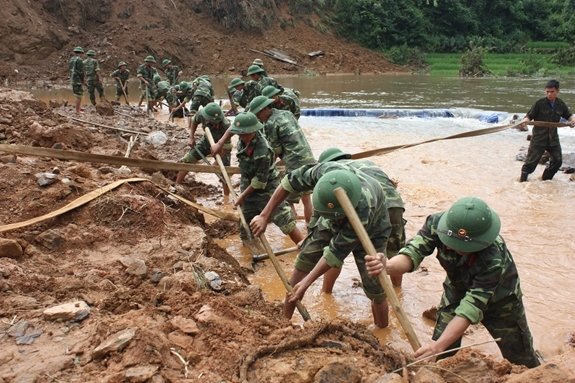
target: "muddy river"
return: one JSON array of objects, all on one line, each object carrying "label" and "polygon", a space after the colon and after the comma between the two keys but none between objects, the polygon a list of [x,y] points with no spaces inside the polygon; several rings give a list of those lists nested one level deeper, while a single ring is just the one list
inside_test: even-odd
[{"label": "muddy river", "polygon": [[[539,167],[526,184],[517,182],[522,163],[514,159],[521,148],[527,146],[526,132],[508,131],[470,138],[426,144],[371,158],[391,177],[399,182],[398,188],[406,204],[407,233],[408,239],[417,232],[428,214],[444,210],[456,199],[472,195],[483,199],[501,216],[503,235],[516,262],[520,275],[527,315],[537,349],[546,357],[563,352],[565,333],[575,331],[575,295],[571,297],[575,264],[575,183],[569,181],[569,175],[561,172],[551,181],[538,181],[543,167]],[[454,118],[431,118],[405,117],[394,119],[379,119],[371,117],[301,117],[300,123],[317,158],[325,148],[335,146],[352,153],[378,148],[418,142],[495,125],[473,118],[480,111],[498,111],[523,116],[535,99],[544,96],[544,79],[467,79],[413,75],[361,76],[289,77],[279,79],[280,84],[300,90],[302,108],[427,109],[451,110]],[[343,317],[369,326],[372,322],[369,302],[357,284],[359,277],[352,259],[348,258],[331,296],[321,293],[321,281],[317,281],[308,291],[303,301],[313,319]],[[422,312],[439,303],[444,273],[433,256],[423,263],[424,270],[405,275],[402,287],[396,290],[422,344],[429,343],[434,324],[421,316]],[[269,301],[284,299],[285,291],[270,262],[266,260],[251,277],[252,283],[260,283]],[[372,329],[381,340],[407,350],[411,349],[394,314],[388,329]],[[244,264],[251,263],[252,256],[234,236],[218,242]],[[294,246],[275,226],[269,225],[267,234],[273,248],[278,250]],[[575,85],[573,80],[563,80],[560,96],[575,112]],[[564,154],[575,152],[575,130],[561,127],[560,134]],[[32,89],[33,94],[42,99],[67,98],[72,101],[69,89],[48,90]],[[475,327],[464,338],[464,345],[491,339],[485,328]],[[225,83],[231,79],[213,79],[217,96],[224,98]],[[288,276],[296,253],[279,257]],[[484,352],[500,355],[494,343],[478,347]],[[137,102],[138,91],[132,82],[130,90],[130,100]],[[216,184],[214,175],[201,175],[199,179]],[[114,91],[110,86],[107,90],[110,99]],[[167,119],[166,109],[158,118]],[[293,321],[302,322],[297,312]],[[304,230],[304,222],[298,222],[300,229]]]}]

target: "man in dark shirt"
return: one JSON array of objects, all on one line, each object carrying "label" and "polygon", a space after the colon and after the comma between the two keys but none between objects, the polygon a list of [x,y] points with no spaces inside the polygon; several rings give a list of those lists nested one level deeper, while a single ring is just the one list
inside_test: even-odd
[{"label": "man in dark shirt", "polygon": [[[549,152],[550,158],[549,164],[543,173],[541,179],[544,180],[551,180],[562,165],[562,153],[557,128],[550,128],[538,126],[534,126],[526,160],[521,170],[520,182],[525,182],[530,174],[536,169],[538,163],[545,151]],[[562,117],[570,122],[572,128],[575,124],[575,117],[561,99],[557,98],[559,91],[559,82],[555,80],[551,80],[546,83],[546,97],[538,100],[534,103],[524,118],[522,122],[532,121],[559,122]]]}]

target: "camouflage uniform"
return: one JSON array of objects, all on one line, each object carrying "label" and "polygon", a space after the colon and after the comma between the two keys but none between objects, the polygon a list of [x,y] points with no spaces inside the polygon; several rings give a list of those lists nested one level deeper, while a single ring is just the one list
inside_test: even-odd
[{"label": "camouflage uniform", "polygon": [[83,93],[83,89],[82,87],[84,79],[84,69],[83,62],[82,58],[77,55],[75,55],[70,59],[69,64],[70,80],[72,87],[73,93],[76,98],[82,98]]},{"label": "camouflage uniform", "polygon": [[244,92],[243,90],[236,90],[233,94],[233,100],[236,105],[240,105],[240,102]]},{"label": "camouflage uniform", "polygon": [[176,85],[179,83],[178,80],[178,75],[181,69],[177,66],[173,65],[172,64],[171,69],[165,69],[165,73],[170,85]]},{"label": "camouflage uniform", "polygon": [[[261,89],[263,90],[266,86],[272,86],[277,89],[279,89],[281,93],[282,92],[284,91],[284,88],[280,85],[278,83],[274,78],[268,76],[260,76],[260,80],[259,78],[258,83],[259,84]],[[261,73],[257,73],[259,74],[261,75]]]},{"label": "camouflage uniform", "polygon": [[[123,96],[122,88],[123,86],[128,80],[130,73],[129,69],[125,69],[122,73],[119,68],[115,70],[115,71],[111,73],[110,77],[116,77],[120,78],[120,82],[119,83],[116,79],[116,97],[120,97]],[[127,97],[128,93],[128,88],[127,85],[124,91]]]},{"label": "camouflage uniform", "polygon": [[[220,123],[206,120],[201,113],[196,113],[191,121],[197,125],[201,125],[205,128],[209,128],[215,142],[217,142],[221,139],[228,128],[230,127],[231,123],[229,119],[225,118]],[[205,135],[204,135],[188,153],[182,159],[183,162],[195,164],[203,157],[210,155],[210,150],[211,146]],[[221,158],[225,166],[229,166],[230,164],[232,146],[231,139],[224,143],[223,148],[228,152]]]},{"label": "camouflage uniform", "polygon": [[[241,208],[248,224],[255,216],[260,214],[265,207],[280,182],[279,173],[275,165],[275,157],[273,153],[261,131],[257,131],[254,138],[247,146],[239,139],[237,149],[237,156],[241,173],[241,178],[240,187],[242,192],[246,190],[250,185],[256,190],[247,195]],[[282,201],[278,207],[273,211],[270,221],[280,228],[284,234],[288,234],[292,232],[296,225],[294,213],[286,201]],[[240,236],[244,239],[246,234],[240,230]]]},{"label": "camouflage uniform", "polygon": [[96,72],[99,72],[100,70],[99,64],[97,60],[89,57],[83,61],[84,69],[89,96],[91,103],[96,105],[95,90],[97,90],[101,99],[105,91],[98,77]]},{"label": "camouflage uniform", "polygon": [[274,109],[290,111],[294,116],[296,120],[299,120],[301,114],[300,105],[291,97],[283,94],[278,96],[279,98],[279,102],[274,102],[272,105]]},{"label": "camouflage uniform", "polygon": [[252,80],[245,82],[243,92],[240,99],[239,104],[241,107],[246,108],[253,99],[261,94],[262,89],[258,83]]},{"label": "camouflage uniform", "polygon": [[[398,253],[407,255],[413,262],[415,271],[426,256],[433,254],[437,248],[437,259],[448,275],[443,283],[444,291],[439,308],[433,338],[437,340],[450,322],[456,315],[467,319],[474,324],[481,322],[494,338],[502,337],[501,341],[497,343],[504,357],[513,363],[533,367],[540,365],[533,348],[533,340],[528,326],[522,299],[519,276],[513,259],[502,237],[498,236],[493,244],[482,250],[462,256],[444,245],[439,238],[437,230],[439,220],[444,213],[437,213],[427,217],[426,221],[416,236]],[[447,350],[461,346],[461,337],[446,349]]]},{"label": "camouflage uniform", "polygon": [[[340,268],[348,254],[352,252],[362,280],[363,289],[367,297],[377,303],[383,303],[387,297],[377,277],[369,275],[365,266],[365,258],[366,252],[353,228],[347,218],[339,220],[331,220],[314,213],[308,229],[308,234],[294,263],[296,269],[307,272],[312,270],[322,256],[330,267]],[[361,183],[362,189],[361,198],[355,209],[375,248],[379,252],[384,252],[388,237],[391,231],[391,226],[386,206],[385,194],[377,181],[354,167],[336,162],[327,162],[314,165],[306,165],[289,173],[282,179],[281,184],[284,189],[289,192],[312,191],[321,176],[331,171],[340,170],[345,170],[357,175]]]},{"label": "camouflage uniform", "polygon": [[198,112],[200,105],[204,107],[209,103],[213,101],[213,94],[214,92],[210,82],[206,80],[202,79],[198,79],[194,82],[197,83],[197,90],[193,91],[193,95],[191,98],[190,112]]},{"label": "camouflage uniform", "polygon": [[157,87],[156,100],[163,100],[161,99],[167,98],[168,92],[170,91],[171,87],[169,82],[167,81],[159,81],[156,85]]},{"label": "camouflage uniform", "polygon": [[368,160],[340,160],[337,162],[352,166],[368,175],[378,181],[383,190],[386,197],[387,204],[392,230],[387,242],[386,249],[386,254],[387,258],[391,258],[397,255],[398,251],[405,246],[406,242],[405,225],[406,221],[403,218],[403,213],[405,210],[403,201],[393,181],[374,163]]},{"label": "camouflage uniform", "polygon": [[[149,101],[155,101],[156,97],[156,85],[153,79],[157,72],[156,68],[152,66],[148,67],[145,63],[139,66],[137,72],[137,76],[138,78],[142,77],[148,82],[149,86],[142,82],[141,83],[142,93],[140,97],[143,101],[149,98]],[[148,89],[149,95],[146,94]]]}]

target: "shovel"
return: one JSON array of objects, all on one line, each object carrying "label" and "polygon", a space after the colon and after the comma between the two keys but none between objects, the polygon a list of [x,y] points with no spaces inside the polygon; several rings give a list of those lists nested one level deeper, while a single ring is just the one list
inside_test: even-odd
[{"label": "shovel", "polygon": [[[240,206],[237,209],[240,218],[241,224],[247,232],[248,238],[246,239],[242,239],[243,244],[255,255],[260,254],[266,251],[261,242],[254,238],[249,226],[246,221],[245,217]],[[233,202],[237,201],[237,196],[233,188],[231,181],[223,163],[220,154],[215,154],[216,160],[222,172],[222,176],[223,176],[229,189]],[[204,130],[206,136],[211,146],[216,145],[210,131],[207,127]]]},{"label": "shovel", "polygon": [[123,95],[127,105],[131,107],[124,89],[125,83],[122,83],[121,79],[120,82]]},{"label": "shovel", "polygon": [[[418,350],[421,346],[413,328],[406,315],[397,296],[385,269],[378,275],[378,279],[384,290],[408,339],[408,340],[414,351]],[[363,247],[367,254],[374,255],[377,253],[370,239],[344,189],[339,187],[334,190],[335,195],[342,207],[351,225],[358,236]]]},{"label": "shovel", "polygon": [[146,85],[146,95],[147,107],[146,109],[151,118],[154,118],[154,114],[150,107],[149,94],[149,85],[150,84]]}]

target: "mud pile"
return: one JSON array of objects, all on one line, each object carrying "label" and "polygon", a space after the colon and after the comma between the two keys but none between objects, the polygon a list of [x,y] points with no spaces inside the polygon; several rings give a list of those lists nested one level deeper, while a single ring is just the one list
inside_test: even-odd
[{"label": "mud pile", "polygon": [[[266,302],[259,287],[248,282],[249,271],[211,239],[237,233],[235,224],[225,220],[206,220],[204,215],[156,186],[163,185],[189,201],[208,195],[222,194],[218,187],[201,183],[189,176],[184,187],[173,187],[174,173],[4,153],[0,152],[0,221],[4,225],[25,221],[59,209],[89,192],[119,180],[140,177],[154,182],[127,182],[80,207],[53,218],[0,233],[0,382],[178,382],[195,381],[218,382],[505,382],[568,382],[573,357],[531,371],[467,350],[456,357],[421,369],[411,366],[404,378],[385,374],[411,362],[411,357],[380,343],[366,327],[345,321],[309,322],[300,327],[281,317],[280,302]],[[71,105],[50,109],[26,93],[0,88],[1,143],[124,156],[130,135],[139,137],[129,157],[176,161],[184,151],[188,133],[174,124],[157,122],[133,107],[115,107],[124,116],[99,117],[91,105],[81,119],[142,134],[102,128],[76,121]],[[160,131],[166,137],[161,145],[149,138]]]}]

